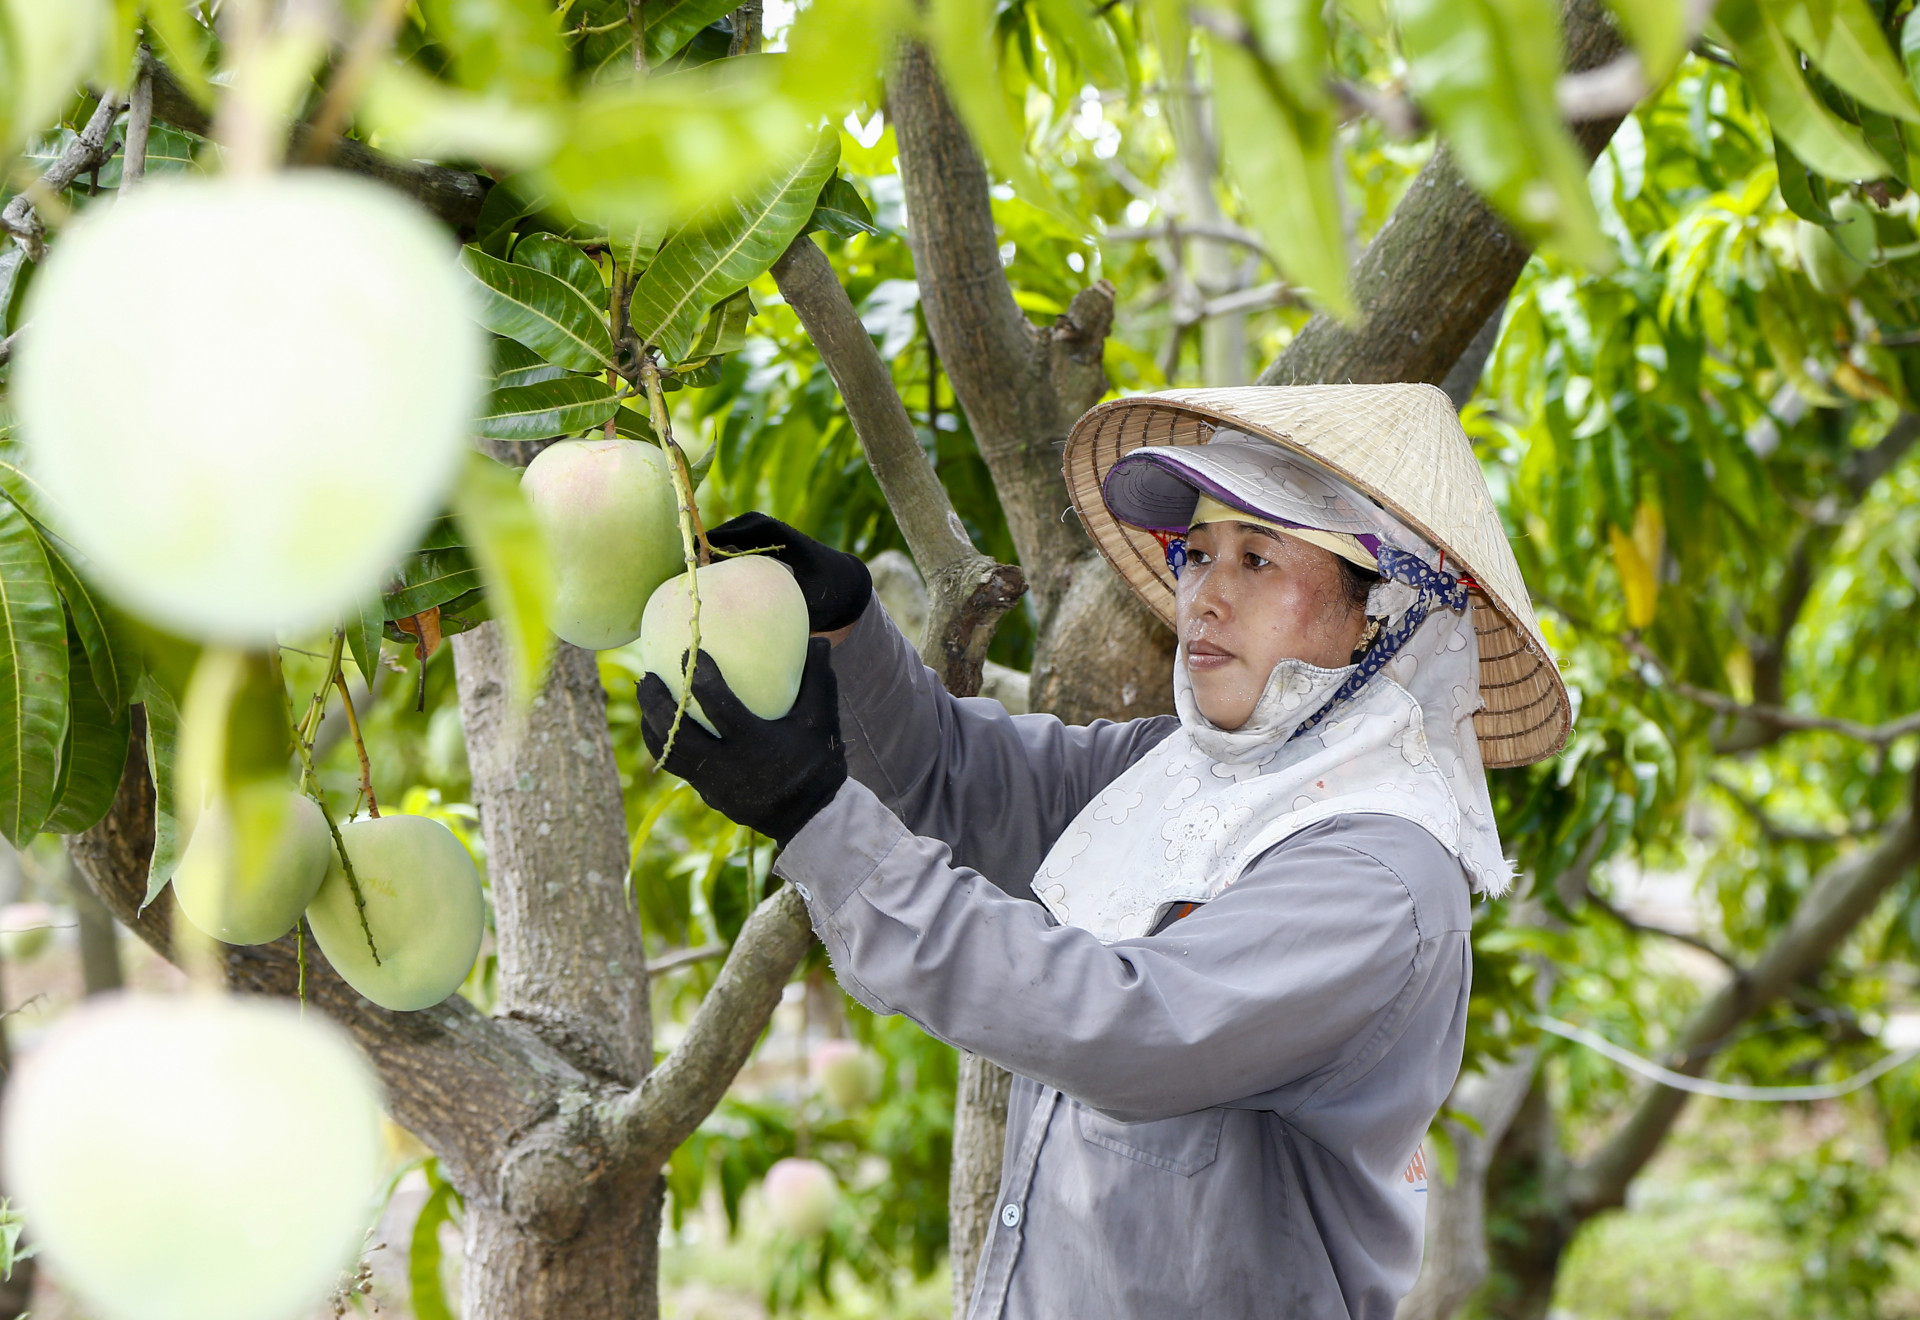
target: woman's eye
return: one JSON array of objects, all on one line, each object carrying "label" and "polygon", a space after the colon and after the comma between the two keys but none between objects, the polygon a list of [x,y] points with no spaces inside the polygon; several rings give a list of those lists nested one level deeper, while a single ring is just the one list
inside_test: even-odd
[{"label": "woman's eye", "polygon": [[1206,551],[1195,549],[1190,546],[1188,550],[1188,560],[1192,563],[1203,565],[1211,562],[1211,555]]},{"label": "woman's eye", "polygon": [[1271,561],[1249,551],[1245,556],[1245,561],[1250,568],[1259,569],[1267,566]]}]

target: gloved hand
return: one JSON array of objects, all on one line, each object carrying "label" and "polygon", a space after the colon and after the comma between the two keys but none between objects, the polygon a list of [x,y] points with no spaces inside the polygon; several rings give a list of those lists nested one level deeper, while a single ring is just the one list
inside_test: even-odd
[{"label": "gloved hand", "polygon": [[810,632],[829,632],[857,622],[873,596],[872,579],[866,565],[855,555],[829,548],[784,523],[758,512],[749,512],[708,531],[706,540],[717,550],[728,552],[765,551],[792,570],[808,605]]},{"label": "gloved hand", "polygon": [[[760,719],[732,693],[714,660],[703,650],[697,655],[691,692],[720,736],[711,735],[689,713],[683,717],[664,768],[687,781],[709,806],[736,822],[771,837],[783,848],[834,796],[849,774],[838,724],[837,690],[827,640],[817,637],[809,642],[807,659],[796,701],[787,716],[770,721]],[[659,676],[649,673],[637,684],[644,742],[658,760],[674,718],[677,701]]]}]

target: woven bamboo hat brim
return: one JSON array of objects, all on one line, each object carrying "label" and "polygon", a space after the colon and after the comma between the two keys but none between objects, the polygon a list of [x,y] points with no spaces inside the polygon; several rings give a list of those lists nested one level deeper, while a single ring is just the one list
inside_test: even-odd
[{"label": "woven bamboo hat brim", "polygon": [[1490,768],[1528,765],[1560,751],[1571,732],[1572,706],[1563,680],[1540,632],[1529,595],[1475,456],[1447,395],[1431,385],[1388,384],[1185,389],[1131,397],[1102,404],[1080,418],[1066,444],[1064,472],[1075,509],[1105,556],[1150,608],[1171,625],[1175,615],[1175,580],[1161,544],[1151,533],[1120,522],[1106,506],[1101,489],[1108,471],[1125,455],[1144,446],[1202,445],[1222,427],[1265,438],[1307,458],[1354,486],[1446,554],[1449,568],[1478,583],[1470,594],[1479,646],[1482,710],[1473,717],[1484,763]]}]

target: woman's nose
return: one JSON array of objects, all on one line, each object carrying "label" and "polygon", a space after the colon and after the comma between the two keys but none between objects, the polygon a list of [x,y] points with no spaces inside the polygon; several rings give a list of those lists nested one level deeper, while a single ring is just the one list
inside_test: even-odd
[{"label": "woman's nose", "polygon": [[1194,604],[1196,613],[1225,620],[1229,619],[1232,613],[1231,588],[1227,573],[1221,572],[1225,565],[1213,564],[1208,567],[1195,586]]}]

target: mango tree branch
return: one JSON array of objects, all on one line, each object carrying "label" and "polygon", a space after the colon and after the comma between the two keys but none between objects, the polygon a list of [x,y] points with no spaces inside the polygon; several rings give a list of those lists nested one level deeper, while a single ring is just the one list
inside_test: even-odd
[{"label": "mango tree branch", "polygon": [[[1440,382],[1485,321],[1504,303],[1531,250],[1460,176],[1444,146],[1421,171],[1355,266],[1352,285],[1364,320],[1349,328],[1321,314],[1314,317],[1258,379],[1261,384]],[[1566,68],[1574,73],[1597,68],[1619,57],[1625,49],[1600,0],[1570,0],[1564,11]],[[1591,156],[1603,149],[1620,122],[1620,113],[1576,125],[1575,135]]]},{"label": "mango tree branch", "polygon": [[10,200],[0,212],[0,228],[13,234],[30,259],[38,261],[43,253],[44,226],[35,210],[35,197],[56,196],[82,174],[105,163],[111,156],[110,140],[114,123],[125,103],[110,96],[103,96],[86,125],[37,182]]},{"label": "mango tree branch", "polygon": [[1061,469],[1061,448],[1072,423],[1107,390],[1101,359],[1113,312],[1113,287],[1101,280],[1075,296],[1066,314],[1046,329],[1033,326],[1019,309],[1002,268],[986,169],[942,88],[932,60],[923,47],[902,45],[888,78],[888,112],[898,137],[913,256],[929,331],[991,475],[1044,626],[1072,582],[1077,563],[1090,547],[1076,521],[1063,518],[1069,502]]},{"label": "mango tree branch", "polygon": [[978,693],[987,643],[998,620],[1025,589],[1019,567],[997,564],[974,547],[920,442],[890,374],[826,256],[810,237],[802,234],[775,263],[772,271],[784,298],[800,318],[840,392],[869,465],[934,597],[921,647],[924,660],[938,672],[949,690],[961,695]]},{"label": "mango tree branch", "polygon": [[608,1119],[614,1156],[647,1171],[656,1170],[720,1100],[760,1038],[795,967],[813,939],[805,906],[791,886],[783,885],[760,904],[745,922],[712,987],[701,1003],[684,1037],[643,1082],[616,1102]]},{"label": "mango tree branch", "polygon": [[122,195],[143,181],[146,174],[148,145],[153,115],[152,78],[152,60],[143,48],[137,63],[134,83],[130,96],[127,122],[124,135],[123,161],[120,190]]},{"label": "mango tree branch", "polygon": [[[1696,1011],[1675,1038],[1667,1064],[1677,1072],[1698,1077],[1732,1030],[1785,994],[1793,985],[1816,972],[1845,942],[1891,888],[1920,858],[1920,769],[1916,767],[1907,812],[1873,845],[1831,864],[1816,879],[1785,931],[1743,975],[1736,976]],[[1662,1143],[1687,1102],[1687,1093],[1665,1086],[1652,1087],[1623,1127],[1591,1159],[1571,1171],[1565,1199],[1574,1223],[1623,1204],[1628,1187]]]},{"label": "mango tree branch", "polygon": [[[489,1019],[457,995],[437,1007],[414,1013],[393,1013],[373,1006],[344,983],[321,958],[309,954],[307,1001],[348,1030],[379,1070],[394,1117],[441,1153],[457,1186],[468,1196],[490,1195],[499,1153],[517,1132],[539,1120],[560,1084],[580,1076],[570,1062],[523,1028]],[[115,916],[164,958],[175,957],[171,935],[172,903],[159,901],[141,909],[153,836],[153,786],[147,771],[143,723],[137,720],[127,763],[113,806],[100,823],[67,841],[79,874]],[[267,945],[224,948],[226,981],[237,992],[290,996],[297,990],[299,971],[294,936]]]},{"label": "mango tree branch", "polygon": [[1674,677],[1663,662],[1636,634],[1622,637],[1622,646],[1658,675],[1661,685],[1695,703],[1715,711],[1783,731],[1824,731],[1880,747],[1920,730],[1920,711],[1880,724],[1868,724],[1843,718],[1801,713],[1775,705],[1747,703]]}]

